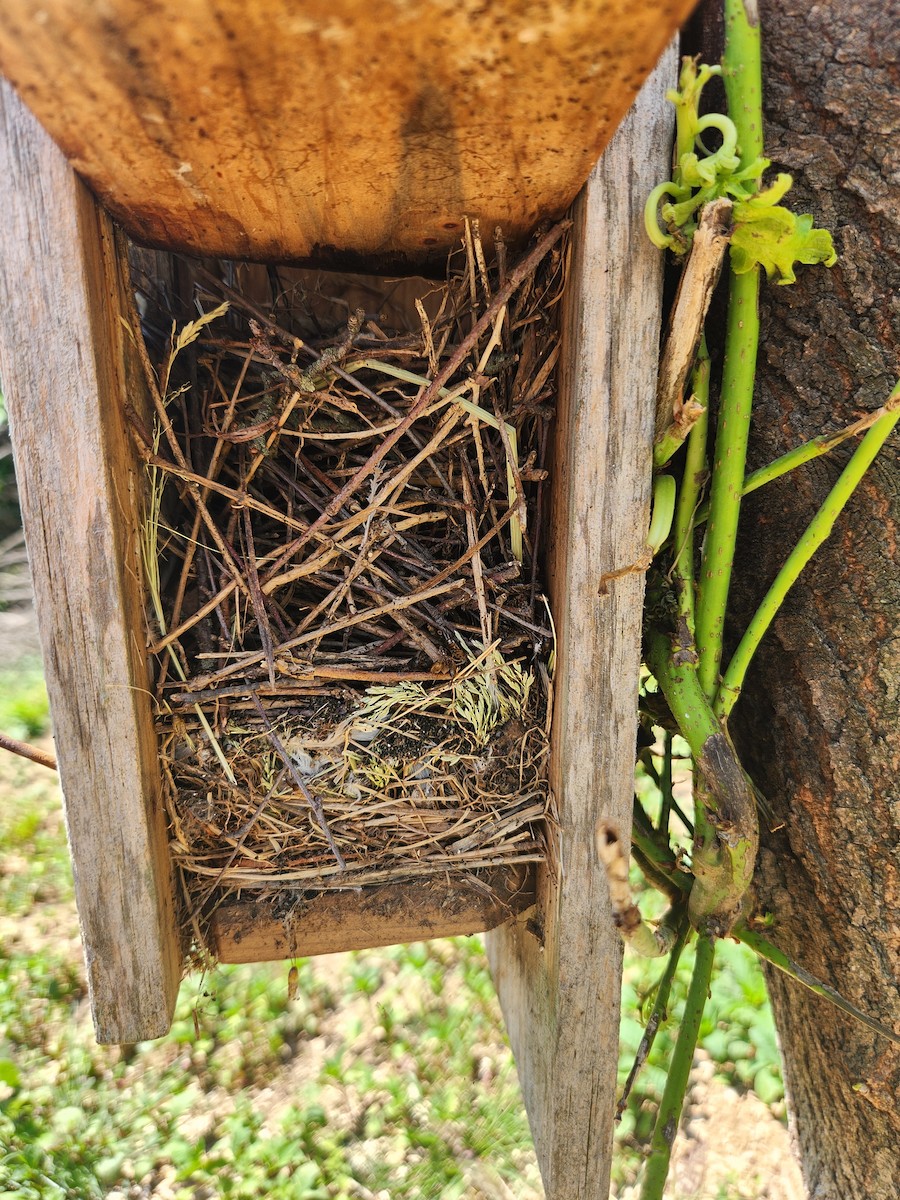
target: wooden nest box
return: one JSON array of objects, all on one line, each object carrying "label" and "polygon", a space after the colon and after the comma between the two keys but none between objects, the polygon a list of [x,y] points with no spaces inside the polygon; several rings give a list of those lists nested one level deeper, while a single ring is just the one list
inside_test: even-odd
[{"label": "wooden nest box", "polygon": [[[97,1037],[101,1042],[133,1043],[167,1032],[184,965],[176,845],[166,788],[139,544],[146,513],[146,464],[153,452],[133,431],[153,416],[126,244],[210,261],[223,259],[374,274],[441,275],[469,220],[480,222],[488,255],[495,229],[502,228],[509,264],[526,255],[536,226],[559,219],[573,202],[566,289],[560,308],[556,411],[547,491],[551,514],[541,556],[556,634],[549,782],[554,804],[539,863],[524,861],[469,889],[453,873],[326,890],[287,919],[256,893],[235,888],[226,914],[208,925],[209,948],[223,961],[258,961],[490,929],[489,950],[550,1195],[583,1196],[612,1121],[593,1118],[591,1098],[614,1078],[620,958],[604,878],[592,859],[597,817],[630,828],[644,556],[660,303],[660,256],[642,236],[641,211],[646,194],[667,173],[670,123],[663,95],[675,77],[672,51],[652,70],[690,4],[581,0],[563,5],[329,0],[328,4],[166,1],[151,8],[125,0],[87,7],[72,0],[8,0],[0,14],[0,312],[0,371],[10,415]],[[637,568],[597,595],[602,575]]]}]

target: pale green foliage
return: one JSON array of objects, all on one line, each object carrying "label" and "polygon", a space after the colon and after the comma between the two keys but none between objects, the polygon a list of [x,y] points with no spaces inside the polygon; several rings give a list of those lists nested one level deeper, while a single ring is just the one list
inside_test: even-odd
[{"label": "pale green foliage", "polygon": [[227,301],[220,304],[208,313],[202,314],[195,320],[186,324],[179,331],[173,322],[172,331],[172,350],[170,362],[185,348],[194,342],[203,330],[213,321],[227,312],[229,305]]},{"label": "pale green foliage", "polygon": [[810,214],[796,215],[780,206],[770,208],[760,207],[751,202],[735,206],[735,228],[731,244],[731,256],[732,268],[736,274],[747,273],[758,263],[766,270],[767,276],[780,284],[795,283],[794,265],[798,263],[812,265],[822,262],[827,266],[833,265],[837,260],[829,231],[813,228],[813,218]]},{"label": "pale green foliage", "polygon": [[[829,231],[814,228],[811,215],[797,215],[777,204],[792,186],[791,176],[781,173],[771,187],[760,189],[760,180],[771,161],[761,156],[740,169],[740,148],[734,123],[725,114],[698,115],[703,87],[722,69],[684,59],[678,90],[669,91],[668,98],[676,107],[676,166],[672,180],[660,184],[649,196],[645,210],[646,229],[654,244],[683,255],[690,247],[699,212],[706,203],[723,198],[734,200],[734,231],[731,243],[732,268],[737,275],[748,272],[758,264],[764,267],[769,277],[784,285],[795,281],[794,263],[833,265],[837,260]],[[721,147],[711,152],[705,147],[702,134],[707,130],[716,130],[722,139]],[[659,215],[665,224],[664,231],[659,224]]]},{"label": "pale green foliage", "polygon": [[378,685],[366,689],[367,703],[355,716],[354,720],[362,718],[378,725],[389,725],[403,717],[417,714],[454,720],[472,734],[477,745],[484,746],[495,730],[507,721],[525,714],[534,676],[517,661],[505,661],[496,649],[491,650],[471,659],[468,667],[457,673],[453,680],[435,687],[427,688],[420,683],[405,681],[391,685]]}]

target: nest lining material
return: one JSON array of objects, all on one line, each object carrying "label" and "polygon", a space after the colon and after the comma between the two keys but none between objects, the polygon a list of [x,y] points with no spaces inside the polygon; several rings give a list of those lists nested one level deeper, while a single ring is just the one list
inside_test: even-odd
[{"label": "nest lining material", "polygon": [[160,313],[172,331],[155,370],[145,361],[155,411],[150,421],[129,413],[150,480],[142,538],[160,746],[172,849],[193,921],[235,892],[270,897],[373,885],[440,874],[483,880],[496,867],[541,861],[550,800],[547,772],[553,631],[537,568],[546,496],[546,455],[558,350],[557,316],[565,272],[565,238],[559,225],[507,272],[501,240],[490,270],[477,232],[468,227],[463,252],[441,288],[422,281],[406,326],[386,331],[383,312],[356,308],[312,274],[223,265],[218,274],[187,265],[200,316],[179,328],[156,294],[144,326]]}]

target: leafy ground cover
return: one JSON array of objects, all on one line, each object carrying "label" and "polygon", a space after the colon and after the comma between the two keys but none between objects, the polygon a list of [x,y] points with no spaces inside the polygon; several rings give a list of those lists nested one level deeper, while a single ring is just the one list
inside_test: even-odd
[{"label": "leafy ground cover", "polygon": [[[58,791],[52,773],[6,755],[0,766],[0,1198],[235,1200],[391,1200],[401,1197],[538,1200],[543,1195],[513,1062],[479,938],[461,939],[300,961],[298,998],[288,999],[287,964],[223,968],[184,983],[171,1035],[157,1042],[122,1048],[97,1047],[92,1036]],[[787,1170],[780,1072],[774,1034],[759,970],[743,946],[725,944],[704,1023],[685,1156],[675,1166],[673,1198],[792,1200],[801,1194],[779,1184]],[[622,1118],[612,1194],[629,1196],[662,1085],[658,1056],[672,1037],[665,1029]],[[48,721],[39,675],[33,670],[0,680],[0,729],[34,738]],[[641,1034],[640,1014],[662,965],[627,959],[623,991],[621,1079],[626,1074]],[[697,1158],[705,1123],[727,1110],[730,1124],[716,1170]],[[752,1125],[767,1153],[738,1164],[738,1145]],[[678,971],[676,1015],[690,974],[689,954]]]}]

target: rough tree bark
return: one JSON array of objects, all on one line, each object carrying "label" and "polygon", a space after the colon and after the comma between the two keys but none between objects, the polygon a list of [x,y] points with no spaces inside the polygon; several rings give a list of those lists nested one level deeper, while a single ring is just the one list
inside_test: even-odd
[{"label": "rough tree bark", "polygon": [[[772,937],[805,966],[882,1021],[900,1030],[900,855],[900,467],[895,433],[826,545],[810,564],[765,642],[732,723],[747,765],[785,827],[768,837],[759,867],[759,898],[777,917]],[[796,182],[788,202],[832,231],[841,260],[832,270],[801,268],[796,286],[765,288],[755,436],[749,465],[752,469],[821,431],[836,429],[884,402],[897,375],[900,335],[900,84],[898,80],[899,0],[837,0],[815,7],[806,0],[767,0],[762,5],[767,147],[774,169],[790,170]],[[812,1200],[894,1200],[900,1176],[900,1051],[774,972],[769,983],[784,1052],[786,1080]],[[739,566],[739,607],[750,611],[846,461],[850,446],[748,499]]]}]

